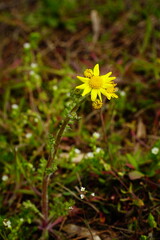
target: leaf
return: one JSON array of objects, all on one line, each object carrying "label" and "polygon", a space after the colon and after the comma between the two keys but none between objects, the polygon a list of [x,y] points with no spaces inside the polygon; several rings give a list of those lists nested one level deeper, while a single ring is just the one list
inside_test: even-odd
[{"label": "leaf", "polygon": [[155,228],[157,227],[157,222],[155,220],[154,216],[150,213],[148,217],[148,222],[150,226],[150,227]]},{"label": "leaf", "polygon": [[133,166],[134,168],[138,170],[139,167],[137,162],[135,158],[135,157],[130,154],[128,154],[126,155],[129,161]]},{"label": "leaf", "polygon": [[130,179],[133,180],[139,179],[145,176],[144,175],[144,174],[138,171],[134,170],[135,171],[132,171],[128,174]]}]

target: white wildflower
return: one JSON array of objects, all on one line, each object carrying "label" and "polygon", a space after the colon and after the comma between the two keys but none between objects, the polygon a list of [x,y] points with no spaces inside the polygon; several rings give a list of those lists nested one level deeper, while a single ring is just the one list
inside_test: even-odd
[{"label": "white wildflower", "polygon": [[36,118],[34,120],[35,123],[39,122],[39,120],[40,119]]},{"label": "white wildflower", "polygon": [[85,187],[81,187],[81,191],[84,192],[85,191]]},{"label": "white wildflower", "polygon": [[37,66],[37,63],[31,63],[31,68],[37,68],[38,64]]},{"label": "white wildflower", "polygon": [[3,225],[8,228],[11,228],[11,221],[6,219],[3,220]]},{"label": "white wildflower", "polygon": [[74,151],[76,154],[80,154],[82,152],[77,148],[75,148]]},{"label": "white wildflower", "polygon": [[26,49],[30,49],[31,46],[30,43],[26,42],[27,43],[24,43],[23,47]]},{"label": "white wildflower", "polygon": [[2,181],[7,181],[8,180],[8,176],[7,175],[3,175],[2,177]]},{"label": "white wildflower", "polygon": [[52,89],[56,91],[58,88],[55,84],[52,88],[54,88]]},{"label": "white wildflower", "polygon": [[80,198],[83,199],[84,199],[85,195],[84,194],[80,194]]},{"label": "white wildflower", "polygon": [[119,91],[119,92],[122,97],[125,96],[126,96],[126,92],[124,91]]},{"label": "white wildflower", "polygon": [[155,147],[151,149],[152,154],[157,155],[159,152],[159,148]]},{"label": "white wildflower", "polygon": [[90,194],[92,195],[90,196],[93,196],[94,198],[95,194],[94,192]]},{"label": "white wildflower", "polygon": [[32,133],[26,133],[26,135],[25,135],[27,139],[28,139],[32,137]]},{"label": "white wildflower", "polygon": [[88,152],[86,155],[87,158],[93,158],[94,156],[93,152]]},{"label": "white wildflower", "polygon": [[96,153],[100,153],[102,150],[102,148],[97,148],[96,151]]},{"label": "white wildflower", "polygon": [[30,76],[36,76],[36,75],[35,71],[31,70],[29,73]]},{"label": "white wildflower", "polygon": [[11,108],[12,106],[12,109],[18,109],[20,107],[16,104],[12,104]]},{"label": "white wildflower", "polygon": [[100,133],[96,132],[94,132],[93,135],[94,138],[96,139],[100,138]]}]

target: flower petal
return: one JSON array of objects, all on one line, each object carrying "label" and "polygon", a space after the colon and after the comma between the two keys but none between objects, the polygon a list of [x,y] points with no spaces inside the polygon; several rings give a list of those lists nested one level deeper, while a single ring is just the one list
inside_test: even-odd
[{"label": "flower petal", "polygon": [[81,77],[82,76],[77,76],[77,77],[80,81],[85,82],[89,81],[89,78]]},{"label": "flower petal", "polygon": [[94,76],[99,76],[99,64],[96,64],[93,70]]},{"label": "flower petal", "polygon": [[94,101],[96,100],[98,92],[97,89],[92,89],[91,94],[91,100]]},{"label": "flower petal", "polygon": [[75,87],[78,89],[85,89],[86,86],[89,86],[85,83],[83,84],[82,84],[78,86]]},{"label": "flower petal", "polygon": [[97,90],[98,92],[99,99],[102,101],[101,93],[100,90]]},{"label": "flower petal", "polygon": [[116,77],[110,77],[107,79],[112,80],[116,79]]},{"label": "flower petal", "polygon": [[114,93],[112,93],[112,97],[114,98],[118,98],[118,95]]},{"label": "flower petal", "polygon": [[87,85],[85,83],[86,86],[82,94],[82,96],[84,96],[90,92],[91,90],[91,88]]},{"label": "flower petal", "polygon": [[102,75],[102,77],[107,78],[113,73],[111,72],[108,73],[104,75]]},{"label": "flower petal", "polygon": [[109,101],[111,99],[111,95],[113,94],[107,92],[106,90],[101,88],[100,90],[102,94],[106,96],[108,99]]}]

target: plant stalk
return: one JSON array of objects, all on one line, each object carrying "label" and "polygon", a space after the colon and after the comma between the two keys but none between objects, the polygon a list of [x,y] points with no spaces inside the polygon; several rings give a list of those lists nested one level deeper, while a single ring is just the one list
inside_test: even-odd
[{"label": "plant stalk", "polygon": [[53,149],[54,149],[53,153],[51,152],[47,162],[43,177],[42,184],[42,210],[43,220],[43,224],[44,230],[47,226],[48,222],[48,187],[51,174],[47,174],[46,171],[47,169],[51,167],[56,156],[61,139],[66,127],[69,122],[71,118],[71,115],[72,113],[77,111],[79,107],[85,99],[84,97],[83,99],[76,104],[72,109],[68,115],[64,120],[60,128],[57,133],[54,145],[53,144]]}]

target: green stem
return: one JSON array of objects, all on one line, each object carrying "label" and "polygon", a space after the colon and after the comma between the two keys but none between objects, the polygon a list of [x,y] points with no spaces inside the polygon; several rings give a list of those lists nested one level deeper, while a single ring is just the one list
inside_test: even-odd
[{"label": "green stem", "polygon": [[57,133],[55,141],[53,148],[54,149],[53,154],[51,153],[47,162],[45,171],[44,172],[42,183],[42,212],[44,219],[44,228],[46,224],[47,226],[48,216],[48,188],[50,177],[51,174],[47,174],[46,171],[46,169],[51,167],[56,156],[61,139],[65,129],[71,118],[71,116],[70,116],[72,113],[77,111],[80,105],[84,102],[85,98],[84,98],[76,104],[65,119],[64,119],[63,123],[60,128],[58,132]]}]

